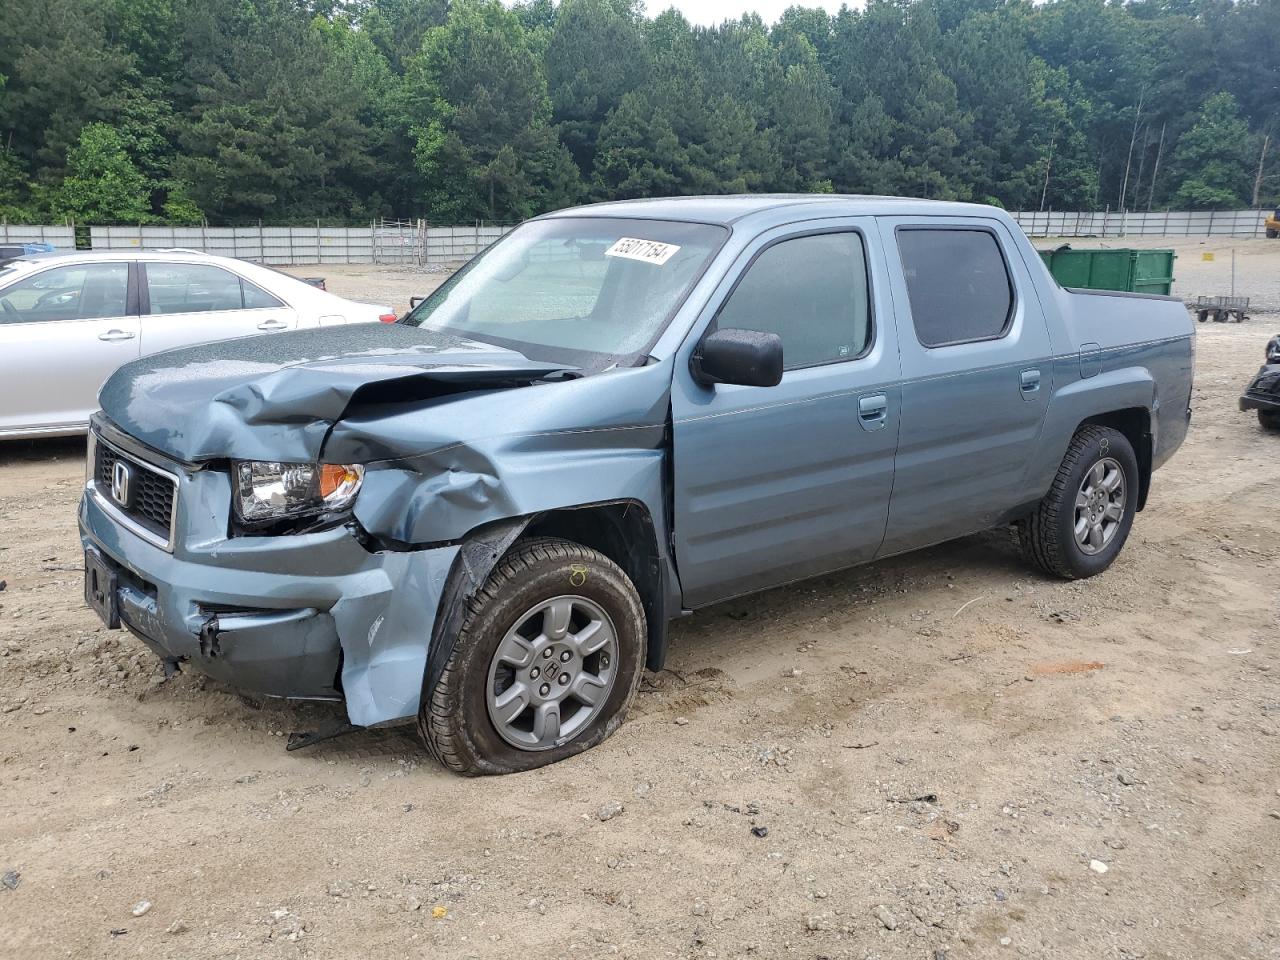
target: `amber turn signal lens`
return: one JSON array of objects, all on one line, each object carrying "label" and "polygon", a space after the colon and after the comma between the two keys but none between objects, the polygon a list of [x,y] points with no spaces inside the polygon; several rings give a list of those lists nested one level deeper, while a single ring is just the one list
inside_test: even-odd
[{"label": "amber turn signal lens", "polygon": [[319,493],[322,498],[327,498],[346,487],[356,484],[361,479],[360,475],[356,470],[349,466],[337,464],[320,464]]}]

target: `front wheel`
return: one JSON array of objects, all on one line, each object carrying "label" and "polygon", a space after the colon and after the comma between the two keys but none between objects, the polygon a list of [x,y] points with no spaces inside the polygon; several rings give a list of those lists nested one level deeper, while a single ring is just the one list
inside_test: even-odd
[{"label": "front wheel", "polygon": [[432,753],[448,768],[466,775],[498,774],[533,769],[597,746],[619,726],[638,686],[644,662],[646,619],[640,597],[626,573],[600,552],[566,540],[538,538],[520,542],[500,562],[470,602],[457,641],[434,689],[424,699],[418,718],[419,732]]},{"label": "front wheel", "polygon": [[1127,438],[1115,429],[1099,426],[1084,426],[1075,434],[1048,493],[1030,516],[1018,523],[1018,536],[1024,557],[1045,572],[1068,580],[1093,576],[1106,570],[1118,555],[1129,534],[1135,514],[1139,489],[1139,471],[1136,456]]},{"label": "front wheel", "polygon": [[1266,229],[1265,234],[1267,239],[1275,239],[1280,236],[1280,232],[1275,229]]},{"label": "front wheel", "polygon": [[1259,409],[1257,412],[1260,425],[1267,430],[1280,431],[1280,412],[1264,410]]}]

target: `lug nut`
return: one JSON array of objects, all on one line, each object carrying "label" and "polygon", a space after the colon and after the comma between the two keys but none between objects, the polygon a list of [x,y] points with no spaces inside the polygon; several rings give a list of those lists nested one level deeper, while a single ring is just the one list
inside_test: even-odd
[{"label": "lug nut", "polygon": [[570,660],[571,656],[570,652],[566,650],[562,652],[559,658],[561,662],[567,662]]},{"label": "lug nut", "polygon": [[542,656],[545,658],[551,658],[553,651],[551,647],[547,647],[549,648],[544,649]]},{"label": "lug nut", "polygon": [[562,686],[568,684],[570,678],[568,673],[562,673],[559,678],[559,682]]},{"label": "lug nut", "polygon": [[534,667],[530,672],[531,679],[537,679],[540,674],[540,668]]},{"label": "lug nut", "polygon": [[545,696],[549,694],[550,690],[549,684],[544,684],[539,688],[540,695]]}]

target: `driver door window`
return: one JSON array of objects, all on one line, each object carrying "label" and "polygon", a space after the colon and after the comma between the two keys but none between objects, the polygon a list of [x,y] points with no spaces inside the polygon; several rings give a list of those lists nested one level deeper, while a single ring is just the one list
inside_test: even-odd
[{"label": "driver door window", "polygon": [[0,292],[0,323],[32,323],[71,320],[90,320],[125,316],[127,311],[128,267],[126,263],[72,265],[46,270],[18,282]]},{"label": "driver door window", "polygon": [[129,301],[130,264],[126,262],[94,262],[54,267],[23,277],[0,290],[0,379],[6,401],[0,405],[0,431],[61,429],[83,425],[95,408],[98,389],[114,370],[139,356],[139,323],[135,300]]},{"label": "driver door window", "polygon": [[765,248],[749,267],[714,321],[719,329],[737,328],[778,334],[783,344],[784,369],[790,370],[855,359],[864,354],[870,342],[871,329],[866,260],[861,235],[851,232],[817,234],[789,239]]}]

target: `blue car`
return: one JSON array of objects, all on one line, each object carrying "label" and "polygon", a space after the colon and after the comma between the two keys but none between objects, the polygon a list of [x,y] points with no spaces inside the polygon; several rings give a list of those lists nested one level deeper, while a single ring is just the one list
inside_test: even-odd
[{"label": "blue car", "polygon": [[464,267],[397,323],[305,331],[174,350],[127,364],[103,388],[90,436],[90,476],[80,509],[88,601],[109,626],[128,628],[173,670],[196,670],[249,693],[341,703],[350,727],[416,722],[426,746],[449,768],[468,775],[537,768],[599,744],[620,724],[644,670],[662,666],[669,621],[714,603],[1002,525],[1015,526],[1027,561],[1051,577],[1090,578],[1114,562],[1147,498],[1154,472],[1181,445],[1191,417],[1193,325],[1180,300],[1059,287],[1012,218],[990,206],[873,197],[740,196],[629,201],[564,210],[527,222]]},{"label": "blue car", "polygon": [[21,257],[28,255],[40,253],[50,253],[55,252],[55,248],[52,244],[40,242],[33,242],[29,243],[9,244],[0,244],[0,267]]}]

